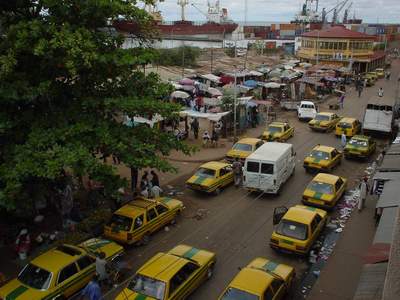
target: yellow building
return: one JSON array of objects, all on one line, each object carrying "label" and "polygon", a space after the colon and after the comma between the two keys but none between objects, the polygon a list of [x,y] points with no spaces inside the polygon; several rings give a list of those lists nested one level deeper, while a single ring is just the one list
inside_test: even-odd
[{"label": "yellow building", "polygon": [[357,73],[370,71],[385,65],[385,56],[384,52],[377,52],[373,49],[376,36],[369,35],[346,29],[344,26],[337,25],[325,29],[308,32],[303,34],[301,40],[301,46],[296,55],[303,61],[314,63],[318,63],[334,65],[346,67],[351,66]]}]

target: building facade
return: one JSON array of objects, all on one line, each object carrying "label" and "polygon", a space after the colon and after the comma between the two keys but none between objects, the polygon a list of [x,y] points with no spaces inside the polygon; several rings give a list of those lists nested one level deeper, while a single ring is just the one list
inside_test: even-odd
[{"label": "building facade", "polygon": [[376,68],[384,66],[385,62],[385,53],[374,51],[374,44],[376,37],[374,36],[346,29],[344,26],[334,26],[329,28],[325,29],[308,32],[303,34],[301,38],[300,46],[297,52],[297,56],[303,61],[326,64],[335,65],[339,67],[348,67],[352,69],[357,73],[361,73],[370,71]]}]

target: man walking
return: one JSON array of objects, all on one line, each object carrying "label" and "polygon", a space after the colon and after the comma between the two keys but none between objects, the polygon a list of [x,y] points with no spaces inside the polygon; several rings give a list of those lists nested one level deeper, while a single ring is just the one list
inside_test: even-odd
[{"label": "man walking", "polygon": [[378,91],[378,95],[379,97],[383,97],[384,93],[383,89],[381,86]]},{"label": "man walking", "polygon": [[347,141],[347,137],[346,137],[345,133],[342,133],[341,138],[341,143],[342,149],[344,149],[346,145]]},{"label": "man walking", "polygon": [[344,108],[344,105],[345,93],[341,93],[343,94],[339,97],[339,108],[342,109]]},{"label": "man walking", "polygon": [[358,96],[360,99],[363,90],[363,86],[361,83],[359,84],[357,90],[358,88]]},{"label": "man walking", "polygon": [[360,187],[360,197],[358,203],[358,211],[361,212],[361,210],[365,207],[365,203],[367,195],[369,189],[368,184],[368,178],[366,177],[364,177],[360,184],[359,189]]},{"label": "man walking", "polygon": [[199,129],[199,122],[197,118],[194,118],[194,119],[191,124],[191,129],[193,130],[194,136],[196,140],[198,139]]},{"label": "man walking", "polygon": [[103,299],[100,286],[99,285],[98,280],[98,276],[99,275],[95,274],[92,279],[86,286],[83,290],[81,294],[81,298],[79,299],[92,300],[101,300]]},{"label": "man walking", "polygon": [[242,167],[242,163],[238,160],[240,159],[236,157],[235,160],[232,165],[234,174],[234,181],[235,187],[239,187],[241,185],[242,181],[242,171],[243,173]]}]

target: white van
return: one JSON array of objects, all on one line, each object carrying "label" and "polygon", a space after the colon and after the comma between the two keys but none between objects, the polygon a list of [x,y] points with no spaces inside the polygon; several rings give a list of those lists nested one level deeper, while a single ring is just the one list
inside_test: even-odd
[{"label": "white van", "polygon": [[300,106],[299,104],[297,108],[298,118],[300,120],[309,120],[314,119],[317,113],[317,108],[315,104],[313,102],[309,101],[301,101]]},{"label": "white van", "polygon": [[296,155],[292,144],[273,142],[267,142],[246,158],[243,173],[244,176],[243,181],[243,186],[250,190],[254,190],[275,194],[279,193],[281,187],[295,171]]}]

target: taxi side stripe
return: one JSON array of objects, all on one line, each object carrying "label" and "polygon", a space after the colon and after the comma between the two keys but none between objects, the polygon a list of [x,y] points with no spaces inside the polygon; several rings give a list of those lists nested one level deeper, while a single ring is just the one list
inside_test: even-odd
[{"label": "taxi side stripe", "polygon": [[22,294],[28,290],[28,288],[22,285],[15,289],[5,297],[5,300],[15,300]]},{"label": "taxi side stripe", "polygon": [[316,192],[313,197],[314,198],[320,200],[321,200],[322,196],[323,198],[323,193],[317,192]]}]

